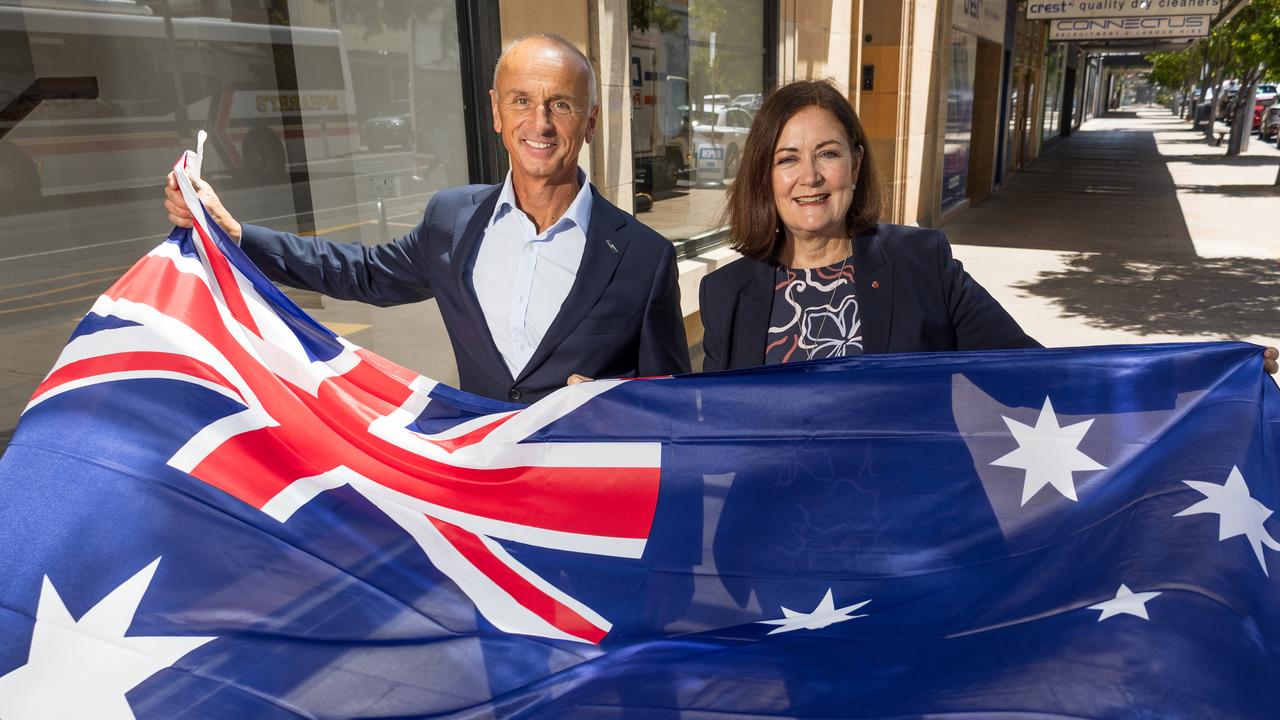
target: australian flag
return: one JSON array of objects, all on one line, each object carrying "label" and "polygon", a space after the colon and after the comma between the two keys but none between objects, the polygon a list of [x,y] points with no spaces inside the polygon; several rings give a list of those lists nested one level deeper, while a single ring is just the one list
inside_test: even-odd
[{"label": "australian flag", "polygon": [[478,398],[435,383],[334,336],[276,290],[217,227],[203,217],[194,230],[177,230],[97,301],[28,405],[0,471],[0,718],[852,718],[1277,718],[1280,709],[1280,529],[1280,392],[1262,372],[1260,347],[1220,344],[860,357],[737,372],[571,386],[528,408]]}]

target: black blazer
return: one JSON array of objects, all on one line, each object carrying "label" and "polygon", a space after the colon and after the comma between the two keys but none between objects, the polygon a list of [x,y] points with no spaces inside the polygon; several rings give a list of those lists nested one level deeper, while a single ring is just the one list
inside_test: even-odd
[{"label": "black blazer", "polygon": [[[962,264],[954,259],[945,236],[936,230],[883,224],[853,239],[854,274],[865,353],[913,352],[1040,347],[992,297],[964,271]],[[762,366],[774,296],[775,265],[743,257],[705,276],[700,287],[700,306],[704,331],[705,371]]]},{"label": "black blazer", "polygon": [[456,187],[437,193],[429,203],[421,223],[403,238],[381,245],[340,244],[244,224],[241,247],[272,280],[332,296],[386,306],[436,298],[452,344],[462,389],[491,398],[531,403],[564,386],[569,375],[576,372],[596,379],[688,373],[689,357],[680,303],[674,245],[592,191],[592,213],[582,260],[573,286],[538,348],[518,377],[513,377],[494,344],[473,288],[470,273],[484,230],[494,210],[501,185]]}]

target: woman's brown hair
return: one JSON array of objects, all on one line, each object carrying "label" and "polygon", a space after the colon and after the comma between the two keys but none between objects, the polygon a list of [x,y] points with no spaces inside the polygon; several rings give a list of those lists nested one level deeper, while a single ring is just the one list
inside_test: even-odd
[{"label": "woman's brown hair", "polygon": [[773,257],[780,239],[778,214],[773,200],[772,175],[774,150],[782,129],[795,114],[808,106],[817,106],[830,112],[845,130],[852,148],[861,152],[861,161],[852,202],[846,218],[847,230],[852,236],[870,229],[878,223],[883,205],[883,189],[861,123],[847,99],[830,80],[798,81],[779,87],[766,97],[753,122],[744,145],[738,173],[727,193],[727,206],[725,212],[730,231],[730,247],[746,256],[763,261]]}]

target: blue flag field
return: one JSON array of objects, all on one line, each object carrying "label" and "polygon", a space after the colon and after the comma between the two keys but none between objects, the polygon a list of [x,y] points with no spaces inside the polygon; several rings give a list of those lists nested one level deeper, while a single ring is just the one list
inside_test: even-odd
[{"label": "blue flag field", "polygon": [[693,376],[577,384],[527,408],[471,396],[399,367],[332,334],[288,301],[207,218],[193,230],[177,230],[96,301],[27,407],[0,466],[0,719],[59,718],[1195,718],[1268,719],[1280,716],[1280,579],[1280,391],[1261,370],[1261,348],[1235,343],[878,356]]}]

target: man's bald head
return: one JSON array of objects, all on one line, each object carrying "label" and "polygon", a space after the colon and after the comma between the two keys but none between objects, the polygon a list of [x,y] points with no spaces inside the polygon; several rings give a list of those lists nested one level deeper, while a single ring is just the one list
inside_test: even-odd
[{"label": "man's bald head", "polygon": [[589,103],[588,111],[598,105],[596,74],[590,60],[575,46],[562,36],[550,33],[536,33],[519,38],[507,46],[500,56],[495,66],[491,88],[496,91],[499,84],[499,77],[508,62],[521,55],[547,49],[551,49],[573,59],[581,65],[587,79]]}]

